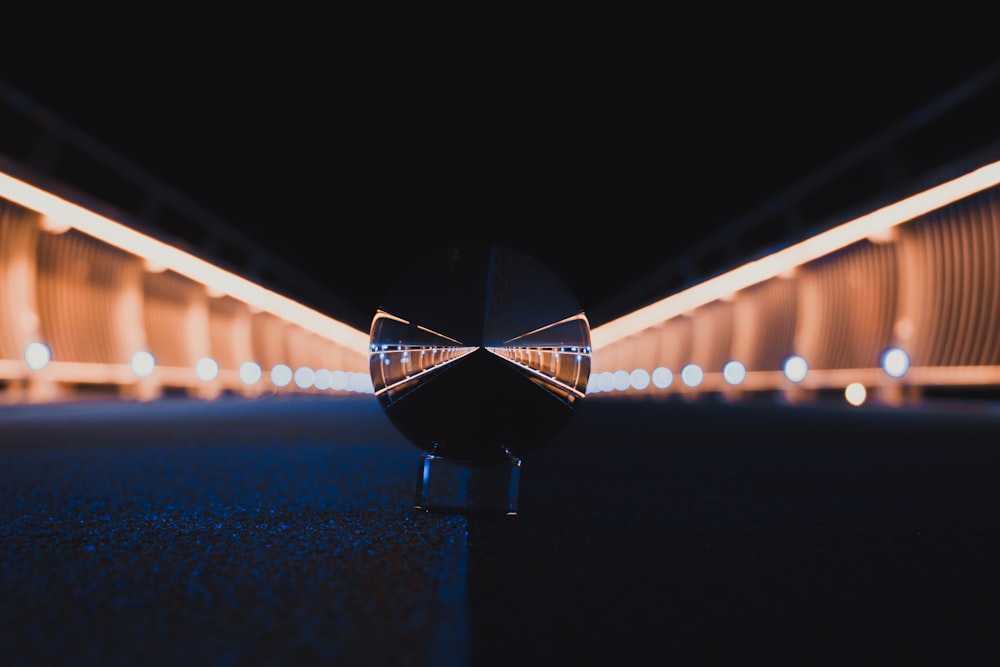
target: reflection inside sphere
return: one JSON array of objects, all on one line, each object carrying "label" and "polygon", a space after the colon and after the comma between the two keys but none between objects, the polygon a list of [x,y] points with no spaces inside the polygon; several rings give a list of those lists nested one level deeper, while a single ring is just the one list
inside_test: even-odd
[{"label": "reflection inside sphere", "polygon": [[369,366],[375,393],[386,415],[400,432],[429,455],[471,462],[499,462],[518,458],[550,441],[574,414],[585,395],[591,365],[590,326],[574,295],[557,275],[536,258],[503,245],[485,244],[453,248],[418,265],[399,280],[396,289],[385,297],[371,324]]}]

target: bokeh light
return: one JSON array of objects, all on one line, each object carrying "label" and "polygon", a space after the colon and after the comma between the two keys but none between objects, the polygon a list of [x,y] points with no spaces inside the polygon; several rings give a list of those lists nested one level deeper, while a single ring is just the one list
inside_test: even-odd
[{"label": "bokeh light", "polygon": [[248,385],[252,385],[258,382],[262,376],[262,369],[260,365],[252,361],[246,361],[240,366],[239,373],[240,378],[243,383]]},{"label": "bokeh light", "polygon": [[51,360],[51,351],[48,345],[37,341],[28,344],[25,348],[24,353],[24,360],[30,369],[35,370],[40,370],[46,367]]},{"label": "bokeh light", "polygon": [[886,350],[883,354],[881,360],[881,366],[886,373],[892,377],[899,378],[906,374],[909,368],[910,362],[909,357],[903,349],[897,347],[893,347]]},{"label": "bokeh light", "polygon": [[374,386],[370,375],[366,373],[354,372],[348,373],[348,389],[352,392],[374,394]]},{"label": "bokeh light", "polygon": [[293,373],[290,367],[286,364],[277,364],[271,368],[270,376],[272,383],[278,387],[285,387],[291,382]]},{"label": "bokeh light", "polygon": [[327,390],[331,387],[332,375],[328,369],[316,369],[313,384],[316,389],[324,391]]},{"label": "bokeh light", "polygon": [[673,373],[669,368],[662,366],[655,368],[651,375],[652,382],[657,388],[664,389],[669,388],[673,381]]},{"label": "bokeh light", "polygon": [[689,387],[696,387],[700,385],[704,378],[704,373],[702,368],[699,365],[691,363],[686,365],[682,368],[681,375],[682,382]]},{"label": "bokeh light", "polygon": [[219,365],[216,360],[209,357],[203,357],[196,362],[195,369],[196,375],[201,381],[206,382],[214,380],[218,375],[219,369]]},{"label": "bokeh light", "polygon": [[313,369],[309,367],[304,366],[298,368],[295,372],[294,377],[295,385],[301,389],[306,389],[314,385],[315,373]]},{"label": "bokeh light", "polygon": [[860,406],[866,401],[867,395],[867,391],[864,385],[858,382],[852,382],[845,389],[845,397],[848,403],[854,406]]},{"label": "bokeh light", "polygon": [[726,382],[732,385],[737,385],[743,382],[746,376],[746,370],[744,365],[735,359],[726,363],[723,368],[723,376]]},{"label": "bokeh light", "polygon": [[802,356],[797,355],[793,355],[787,358],[783,366],[783,371],[787,379],[796,383],[803,381],[808,373],[808,365],[806,361]]},{"label": "bokeh light", "polygon": [[608,392],[613,390],[615,385],[614,380],[614,375],[609,371],[604,371],[599,374],[598,381],[595,383],[600,390],[604,392]]},{"label": "bokeh light", "polygon": [[153,354],[144,350],[140,350],[133,354],[130,364],[133,372],[136,376],[141,378],[149,376],[155,368],[156,362]]},{"label": "bokeh light", "polygon": [[330,389],[336,391],[341,391],[348,388],[349,380],[348,374],[342,370],[332,370],[330,378]]},{"label": "bokeh light", "polygon": [[620,391],[624,391],[628,389],[630,385],[630,373],[624,370],[618,370],[613,373],[613,381],[614,389]]},{"label": "bokeh light", "polygon": [[630,375],[630,383],[632,387],[637,390],[644,390],[650,385],[650,375],[645,369],[637,368],[632,371]]}]

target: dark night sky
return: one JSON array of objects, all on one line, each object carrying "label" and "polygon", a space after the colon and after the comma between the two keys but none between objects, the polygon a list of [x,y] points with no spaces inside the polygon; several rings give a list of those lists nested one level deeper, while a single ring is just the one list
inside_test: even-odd
[{"label": "dark night sky", "polygon": [[83,57],[24,69],[9,61],[0,78],[280,254],[294,260],[364,312],[371,312],[402,269],[438,248],[470,240],[499,240],[535,255],[562,276],[586,308],[600,302],[693,242],[992,64],[979,53],[952,54],[947,62],[930,50],[874,48],[834,56],[826,47],[797,53],[741,47],[712,58],[683,48],[621,38],[571,50],[562,48],[454,53],[446,49],[370,50],[363,57],[314,59],[314,53],[223,57],[184,67],[169,59],[132,68],[103,66]]}]

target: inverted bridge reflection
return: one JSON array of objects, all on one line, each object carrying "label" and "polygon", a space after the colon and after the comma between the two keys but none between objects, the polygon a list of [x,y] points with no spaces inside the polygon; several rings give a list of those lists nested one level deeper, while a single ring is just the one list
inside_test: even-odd
[{"label": "inverted bridge reflection", "polygon": [[585,315],[581,314],[519,337],[500,346],[463,345],[458,341],[379,310],[374,317],[371,336],[374,341],[400,341],[371,343],[369,365],[375,395],[386,403],[396,402],[425,382],[432,381],[434,373],[480,349],[507,361],[540,387],[566,403],[572,403],[584,397],[590,375],[591,351],[588,345],[540,344],[553,336],[561,340],[589,340],[589,331]]}]

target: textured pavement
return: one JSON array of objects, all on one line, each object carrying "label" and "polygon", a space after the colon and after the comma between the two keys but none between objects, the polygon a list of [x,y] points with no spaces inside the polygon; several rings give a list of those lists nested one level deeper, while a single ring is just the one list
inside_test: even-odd
[{"label": "textured pavement", "polygon": [[466,526],[462,517],[430,517],[411,511],[416,450],[398,437],[383,419],[377,403],[365,400],[277,400],[207,404],[190,402],[138,405],[99,404],[0,410],[0,614],[5,665],[157,665],[466,664],[465,570]]},{"label": "textured pavement", "polygon": [[519,516],[495,518],[424,514],[411,509],[420,451],[399,437],[372,397],[134,404],[102,403],[0,408],[0,637],[6,665],[359,665],[730,664],[752,660],[785,665],[975,665],[1000,663],[1000,536],[1000,416],[991,404],[905,409],[602,400],[588,399],[558,439],[523,460]]}]

